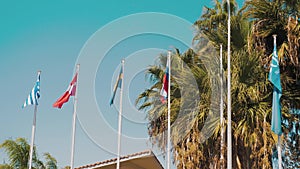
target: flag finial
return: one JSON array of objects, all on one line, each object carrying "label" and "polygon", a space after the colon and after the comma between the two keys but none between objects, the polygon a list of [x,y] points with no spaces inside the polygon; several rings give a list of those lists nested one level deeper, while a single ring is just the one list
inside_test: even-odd
[{"label": "flag finial", "polygon": [[274,41],[274,45],[276,45],[276,39],[277,35],[275,33],[273,36]]}]

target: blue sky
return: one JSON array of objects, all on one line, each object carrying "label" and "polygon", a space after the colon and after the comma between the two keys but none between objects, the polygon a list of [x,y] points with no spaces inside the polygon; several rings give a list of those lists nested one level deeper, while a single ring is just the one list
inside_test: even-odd
[{"label": "blue sky", "polygon": [[[144,90],[149,84],[145,82],[144,69],[153,63],[158,54],[175,46],[183,51],[187,49],[191,42],[193,35],[192,23],[198,19],[201,14],[204,5],[209,6],[213,4],[210,0],[165,1],[109,0],[92,0],[88,1],[70,0],[62,0],[42,1],[33,0],[29,1],[1,1],[0,6],[0,78],[1,99],[0,142],[10,138],[25,137],[30,143],[33,112],[33,106],[22,109],[22,104],[33,86],[36,79],[36,72],[41,69],[41,96],[38,108],[36,136],[35,143],[41,157],[43,152],[48,152],[57,158],[59,167],[69,165],[70,158],[72,114],[72,101],[64,105],[61,110],[52,108],[52,104],[66,89],[72,78],[76,63],[81,63],[81,71],[79,77],[78,117],[76,135],[75,158],[75,167],[115,157],[116,145],[116,137],[117,121],[118,104],[112,107],[108,105],[112,87],[114,84],[116,75],[119,71],[119,65],[121,58],[126,58],[126,67],[128,80],[125,84],[124,95],[124,112],[123,129],[125,137],[122,143],[122,154],[124,155],[151,148],[151,144],[147,141],[147,126],[144,113],[136,110],[133,103],[137,94]],[[89,91],[83,87],[92,79],[92,87]],[[7,158],[2,150],[0,150],[0,163]],[[93,109],[88,106],[91,102],[96,103],[97,109]],[[88,72],[91,65],[96,65],[92,72]],[[177,24],[185,26],[176,28],[171,27]],[[126,37],[122,37],[127,31],[131,32]],[[172,29],[168,33],[168,24]],[[161,164],[166,164],[161,157]],[[90,91],[94,95],[87,95]],[[118,94],[115,103],[118,103]],[[92,61],[96,58],[96,63]],[[105,127],[110,127],[108,131]]]}]

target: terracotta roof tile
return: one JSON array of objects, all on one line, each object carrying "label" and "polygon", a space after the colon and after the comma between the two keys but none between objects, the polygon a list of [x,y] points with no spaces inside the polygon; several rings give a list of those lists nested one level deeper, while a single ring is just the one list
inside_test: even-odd
[{"label": "terracotta roof tile", "polygon": [[[152,151],[150,150],[146,150],[141,152],[140,152],[124,156],[122,156],[121,155],[120,160],[124,161],[136,158],[142,156],[150,155],[154,155]],[[108,164],[116,163],[117,162],[117,158],[112,158],[114,159],[104,160],[106,161],[97,162],[93,164],[90,164],[78,167],[79,168],[74,168],[77,169],[84,169],[94,167],[101,165]]]}]

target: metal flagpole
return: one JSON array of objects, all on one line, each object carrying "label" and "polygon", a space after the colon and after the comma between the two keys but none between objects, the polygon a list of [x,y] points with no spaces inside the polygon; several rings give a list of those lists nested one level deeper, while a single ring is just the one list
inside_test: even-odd
[{"label": "metal flagpole", "polygon": [[168,79],[168,97],[167,95],[168,99],[168,127],[167,144],[167,169],[170,169],[170,163],[171,157],[170,159],[171,143],[170,141],[171,137],[171,130],[170,126],[171,128],[170,116],[171,112],[170,108],[171,106],[170,102],[171,98],[170,97],[171,89],[170,85],[171,87],[171,51],[168,51],[168,56],[167,60],[169,67],[168,74],[169,72]]},{"label": "metal flagpole", "polygon": [[[32,130],[31,144],[30,147],[29,162],[29,169],[33,168],[32,167],[33,150],[34,146],[35,135],[36,123],[37,106],[37,104],[35,104],[34,111],[33,121]],[[38,75],[40,75],[41,71],[38,71]]]},{"label": "metal flagpole", "polygon": [[277,142],[278,146],[278,163],[279,169],[282,169],[282,157],[281,153],[282,155],[281,150],[281,136],[278,135],[278,144]]},{"label": "metal flagpole", "polygon": [[[282,160],[281,145],[281,136],[279,135],[277,135],[278,137],[277,149],[278,153],[278,165],[279,169],[282,169]],[[273,35],[274,42],[274,46],[278,46],[277,45],[276,42],[277,44],[276,39],[277,35]]]},{"label": "metal flagpole", "polygon": [[219,71],[220,77],[220,121],[221,129],[220,133],[221,141],[220,146],[221,144],[220,151],[220,161],[221,163],[220,168],[223,169],[224,167],[224,124],[223,105],[223,72],[222,53],[222,43],[220,46],[220,73]]},{"label": "metal flagpole", "polygon": [[230,21],[230,0],[227,0],[228,14],[228,45],[227,50],[228,54],[227,59],[228,64],[227,65],[228,76],[227,83],[227,100],[228,104],[227,109],[227,121],[228,119],[227,126],[227,169],[232,169],[232,133],[231,114],[231,75],[230,50],[230,44],[231,40],[230,39],[231,32]]},{"label": "metal flagpole", "polygon": [[120,159],[121,143],[121,137],[122,121],[122,101],[123,91],[124,77],[124,69],[125,61],[126,60],[122,59],[122,75],[120,76],[123,76],[122,78],[120,90],[120,104],[119,109],[118,126],[118,146],[117,163],[117,169],[120,169]]},{"label": "metal flagpole", "polygon": [[36,121],[37,105],[36,106],[35,104],[34,111],[33,123],[32,128],[32,135],[30,148],[30,152],[29,165],[29,169],[33,168],[32,167],[33,150],[34,144],[35,135]]},{"label": "metal flagpole", "polygon": [[80,65],[78,63],[76,66],[77,81],[76,84],[76,89],[74,99],[73,116],[72,133],[72,137],[71,154],[71,169],[75,168],[74,167],[74,153],[75,141],[76,125],[77,104],[77,100],[78,86],[79,70]]}]

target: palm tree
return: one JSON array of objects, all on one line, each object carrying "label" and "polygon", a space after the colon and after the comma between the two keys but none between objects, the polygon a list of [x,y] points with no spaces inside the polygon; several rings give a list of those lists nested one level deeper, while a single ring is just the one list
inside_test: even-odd
[{"label": "palm tree", "polygon": [[[10,162],[9,165],[5,165],[1,167],[5,167],[9,169],[9,167],[19,169],[24,169],[28,168],[28,162],[29,156],[30,146],[26,140],[25,138],[18,138],[15,140],[9,139],[4,141],[1,145],[0,143],[0,148],[3,148],[4,150],[7,154]],[[45,166],[44,163],[40,160],[39,160],[36,152],[36,148],[34,145],[33,158],[33,168],[46,169],[57,169],[57,160],[48,153],[45,153],[44,156],[46,160]]]},{"label": "palm tree", "polygon": [[45,169],[57,169],[57,161],[53,156],[52,157],[50,153],[44,153],[44,157],[46,161],[45,162]]},{"label": "palm tree", "polygon": [[[28,165],[29,151],[30,147],[26,140],[23,138],[17,138],[15,141],[10,139],[3,142],[0,146],[0,148],[4,148],[6,153],[7,153],[10,160],[10,166],[12,166],[14,168],[24,169],[28,167]],[[36,158],[36,152],[34,147],[34,150],[33,157]]]},{"label": "palm tree", "polygon": [[[270,156],[274,143],[275,143],[269,126],[271,107],[271,87],[267,79],[267,72],[261,62],[261,58],[262,52],[254,48],[249,43],[251,39],[251,24],[241,11],[236,12],[233,9],[231,26],[233,35],[232,38],[232,100],[232,104],[233,146],[233,164],[234,168],[271,168]],[[222,42],[226,47],[227,18],[227,9],[221,4],[217,0],[215,8],[207,8],[207,11],[195,24],[199,34],[195,36],[195,43],[194,50],[189,50],[183,54],[176,53],[181,59],[185,61],[192,71],[199,87],[197,94],[199,94],[201,99],[198,104],[195,121],[189,131],[183,139],[179,140],[175,132],[173,132],[173,151],[175,158],[175,163],[178,168],[220,168],[219,157],[220,127],[213,128],[214,135],[203,142],[202,138],[205,137],[201,130],[207,117],[211,112],[211,108],[216,109],[216,100],[211,101],[212,98],[210,94],[212,89],[209,83],[209,79],[214,79],[214,72],[204,66],[211,63],[217,63],[216,55],[211,55],[203,56],[203,40],[207,38],[216,50]],[[145,110],[148,114],[150,123],[149,128],[150,137],[153,144],[164,150],[165,146],[164,135],[162,134],[166,128],[166,109],[157,103],[161,85],[161,81],[163,72],[158,65],[148,68],[148,73],[151,81],[155,82],[152,87],[141,94],[137,101],[143,103],[138,107]],[[173,77],[176,82],[172,84],[171,96],[172,108],[172,122],[173,124],[177,116],[180,105],[184,99],[179,93],[181,92],[177,84],[180,80]],[[220,126],[216,118],[210,122],[212,126]],[[163,58],[159,64],[164,65]],[[235,5],[234,0],[230,4]],[[214,82],[218,85],[218,80]],[[224,64],[224,68],[228,65]],[[158,140],[156,136],[160,136]]]},{"label": "palm tree", "polygon": [[[232,69],[232,79],[231,83],[233,140],[233,168],[272,168],[271,163],[272,150],[275,144],[275,137],[270,129],[271,113],[272,87],[267,79],[270,56],[273,46],[271,35],[275,33],[279,34],[279,54],[281,59],[282,73],[282,83],[284,91],[282,101],[282,108],[284,117],[289,119],[290,123],[299,121],[299,116],[287,113],[293,108],[299,108],[300,98],[299,68],[298,61],[300,29],[298,18],[300,6],[298,0],[293,7],[289,1],[279,0],[270,1],[264,0],[247,1],[247,3],[241,10],[237,11],[235,5],[235,1],[231,1],[232,16],[231,25],[232,39],[231,43]],[[202,52],[208,49],[206,44],[212,44],[214,49],[219,49],[219,43],[226,47],[227,25],[227,4],[216,1],[215,8],[206,8],[206,11],[194,25],[198,32],[194,39],[194,47],[181,55],[177,50],[175,54],[187,64],[196,80],[198,87],[198,92],[191,90],[191,94],[201,95],[194,120],[184,138],[178,137],[182,128],[173,128],[172,133],[173,151],[175,162],[178,168],[220,168],[219,156],[220,152],[220,125],[217,118],[209,121],[211,127],[214,134],[203,142],[204,134],[201,130],[212,111],[217,108],[218,102],[210,93],[213,89],[209,82],[214,82],[218,87],[219,81],[215,77],[216,72],[208,69],[207,64],[219,64],[215,54],[206,55]],[[153,82],[153,86],[142,93],[137,100],[138,107],[148,112],[150,138],[153,144],[164,150],[165,146],[165,135],[163,134],[166,129],[166,107],[159,103],[159,93],[163,72],[162,68],[165,63],[165,57],[161,57],[157,65],[148,68],[147,73],[149,80]],[[172,124],[176,123],[176,119],[184,100],[180,86],[182,79],[173,76],[171,91]],[[178,71],[182,76],[187,72]],[[226,75],[226,61],[224,67]],[[181,67],[174,67],[175,71]]]},{"label": "palm tree", "polygon": [[[299,33],[299,26],[296,20],[291,17],[285,20],[286,13],[292,15],[300,14],[293,10],[291,10],[296,8],[289,6],[289,1],[284,1],[286,6],[282,7],[279,0],[275,1],[253,0],[255,1],[247,1],[246,7],[237,13],[233,13],[233,18],[231,23],[232,33],[232,58],[240,59],[244,56],[234,56],[242,50],[244,50],[243,55],[248,55],[252,53],[256,53],[263,57],[258,59],[255,55],[256,63],[251,63],[261,68],[252,70],[248,68],[250,56],[245,64],[235,68],[246,67],[245,72],[254,72],[259,69],[262,76],[258,76],[261,81],[257,85],[251,84],[249,85],[260,86],[260,89],[256,91],[259,95],[254,95],[262,98],[256,101],[260,105],[251,110],[247,103],[252,100],[247,98],[244,102],[232,103],[239,106],[236,111],[232,110],[235,116],[242,115],[242,117],[232,124],[238,127],[233,129],[237,138],[245,138],[255,144],[254,145],[251,156],[254,157],[260,154],[264,157],[262,161],[256,164],[265,167],[270,167],[268,156],[271,152],[271,147],[267,148],[267,144],[273,146],[275,140],[267,138],[272,138],[272,134],[269,130],[267,121],[270,121],[270,114],[268,108],[270,105],[270,95],[271,91],[267,81],[263,77],[264,72],[261,66],[265,66],[270,62],[262,62],[262,64],[256,64],[270,56],[265,53],[269,54],[273,51],[265,47],[264,50],[259,50],[260,46],[272,44],[265,39],[260,41],[256,40],[261,36],[269,36],[273,32],[283,32],[282,25],[283,21],[288,21],[287,30],[289,45],[282,46],[293,46],[286,48],[291,50],[283,53],[283,49],[279,50],[279,54],[288,53],[286,61],[290,60],[293,61],[289,65],[284,67],[283,76],[283,86],[286,86],[283,102],[285,113],[290,108],[294,108],[298,106],[300,97],[299,92],[300,87],[297,81],[297,75],[300,69],[295,64],[299,56],[297,53],[299,49],[298,45]],[[227,27],[222,19],[226,18],[222,12],[221,5],[216,2],[215,10],[211,9],[205,14],[201,20],[195,23],[198,29],[217,45],[219,42],[224,44],[223,31]],[[244,83],[246,77],[247,81],[251,81],[251,77],[246,76],[241,79],[233,79],[234,85],[232,91],[234,98],[236,93],[234,90],[238,91],[237,99],[233,98],[234,101],[244,99],[241,91],[244,90],[246,96],[251,94],[254,88]],[[257,124],[246,123],[245,117],[243,111],[251,113],[249,119]],[[232,73],[232,76],[241,77],[243,71],[237,69],[238,74]],[[257,138],[265,138],[260,142],[264,144],[262,148],[257,147],[257,144],[260,144]],[[291,122],[295,121],[295,117],[288,116]],[[251,24],[247,24],[249,20],[255,20]],[[245,142],[243,146],[248,147],[249,143]],[[243,10],[248,8],[248,10],[244,15]],[[298,5],[297,9],[299,9],[299,2],[293,5]],[[257,24],[259,27],[258,32],[256,28]],[[291,9],[288,13],[285,9]],[[253,96],[248,98],[258,98]],[[252,133],[248,130],[252,128]],[[286,117],[289,115],[283,113]],[[257,130],[253,133],[253,129]],[[263,125],[263,128],[258,127]],[[209,23],[214,23],[213,25]],[[239,150],[239,152],[244,152]]]},{"label": "palm tree", "polygon": [[64,166],[66,167],[63,167],[63,169],[70,169],[72,167],[68,166]]},{"label": "palm tree", "polygon": [[8,164],[0,164],[0,169],[13,169],[13,167],[12,167]]},{"label": "palm tree", "polygon": [[[183,104],[187,102],[189,106],[192,105],[198,106],[199,102],[190,98],[199,95],[199,89],[197,88],[189,87],[191,81],[185,78],[197,76],[198,83],[206,83],[207,81],[203,80],[206,73],[202,70],[203,65],[195,66],[196,61],[192,62],[195,55],[194,50],[189,50],[185,53],[181,55],[177,49],[176,52],[172,57],[172,69],[173,75],[171,80],[172,84],[171,91],[171,122],[174,127],[172,130],[172,134],[173,152],[178,163],[177,166],[183,168],[197,168],[199,165],[199,160],[196,158],[191,158],[198,155],[200,147],[195,146],[201,141],[197,139],[200,138],[199,130],[197,130],[198,126],[197,120],[188,121],[185,118],[194,113],[192,109],[187,109],[181,107],[188,106]],[[160,102],[159,96],[159,92],[162,86],[161,82],[162,82],[163,69],[160,68],[160,65],[165,65],[166,57],[162,55],[159,59],[159,66],[151,66],[147,71],[149,80],[153,82],[153,86],[140,94],[136,102],[139,108],[144,110],[148,113],[149,126],[148,128],[151,141],[152,141],[153,145],[157,145],[163,152],[166,147],[166,138],[165,134],[167,123],[166,117],[167,111],[166,106]],[[183,69],[184,66],[180,63],[178,59],[184,60],[191,70],[193,76],[190,76],[189,70]],[[183,91],[180,86],[186,86],[186,92]],[[189,110],[185,112],[180,112],[180,109]],[[175,56],[181,57],[179,59]],[[197,119],[197,113],[195,118]],[[181,123],[186,122],[188,123]],[[180,124],[182,125],[175,125]]]},{"label": "palm tree", "polygon": [[[278,42],[277,44],[278,48],[278,53],[281,70],[281,81],[283,88],[283,95],[281,101],[283,109],[283,116],[287,121],[288,124],[293,124],[300,120],[298,114],[290,113],[300,108],[300,64],[299,62],[300,46],[299,42],[300,38],[300,26],[298,22],[300,5],[299,1],[295,0],[274,0],[270,1],[260,0],[246,1],[245,10],[245,15],[251,19],[253,23],[251,45],[255,48],[263,53],[262,60],[264,65],[268,65],[271,58],[270,55],[273,47],[272,38],[272,34],[277,34]],[[288,132],[292,131],[293,129],[292,125],[285,125],[286,129],[285,131],[284,144],[289,144],[289,136]],[[299,152],[299,149],[295,150]]]},{"label": "palm tree", "polygon": [[[300,108],[300,61],[299,63],[300,46],[299,42],[300,38],[300,26],[298,23],[300,5],[299,1],[275,0],[270,1],[262,0],[255,0],[251,1],[247,1],[244,8],[245,12],[245,17],[251,18],[252,25],[252,37],[250,42],[256,50],[263,52],[262,59],[264,65],[269,65],[271,59],[271,55],[273,47],[273,40],[272,35],[277,34],[278,57],[280,62],[283,91],[282,104],[288,108],[286,109]],[[287,117],[289,115],[283,114]]]},{"label": "palm tree", "polygon": [[[232,50],[232,114],[233,133],[235,137],[233,141],[234,149],[234,168],[248,168],[253,167],[256,162],[252,162],[250,156],[255,157],[254,154],[258,155],[259,147],[257,138],[261,138],[258,131],[260,125],[263,119],[267,117],[269,108],[264,97],[266,93],[267,83],[265,79],[266,74],[263,68],[259,64],[259,53],[250,48],[247,44],[251,26],[246,18],[242,15],[241,11],[232,10],[232,20],[231,22],[232,40],[231,44]],[[199,31],[198,37],[201,34],[206,35],[215,45],[217,49],[220,43],[226,44],[227,20],[226,8],[227,4],[222,6],[220,3],[216,2],[216,10],[212,9],[207,10],[208,12],[200,18],[200,20],[195,22],[195,26]],[[269,165],[267,160],[265,166]],[[236,4],[233,1],[232,5]],[[248,145],[255,145],[252,147]],[[212,25],[209,23],[215,23]],[[198,38],[196,35],[196,41]]]},{"label": "palm tree", "polygon": [[270,168],[271,164],[268,159],[268,155],[272,147],[267,147],[274,144],[274,139],[270,135],[270,130],[266,126],[268,125],[267,121],[270,116],[271,105],[270,98],[270,86],[266,79],[267,74],[264,69],[259,63],[260,54],[254,51],[250,52],[245,50],[237,53],[235,52],[232,53],[233,58],[232,79],[232,115],[234,139],[233,144],[235,144],[233,159],[236,159],[236,164],[238,168],[262,168],[263,166],[266,168]]}]

